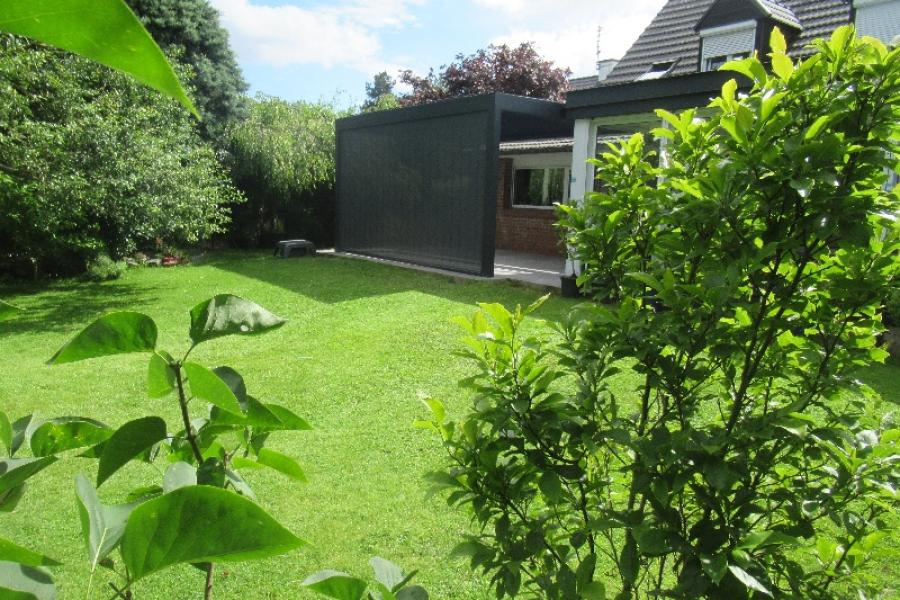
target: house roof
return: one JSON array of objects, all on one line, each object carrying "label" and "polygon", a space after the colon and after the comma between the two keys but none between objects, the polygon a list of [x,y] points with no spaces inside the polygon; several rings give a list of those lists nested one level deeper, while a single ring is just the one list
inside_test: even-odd
[{"label": "house roof", "polygon": [[[673,61],[674,65],[665,77],[677,76],[697,72],[699,64],[700,37],[696,29],[699,22],[718,0],[669,0],[638,38],[602,85],[619,84],[633,81],[645,73],[655,63]],[[784,24],[797,23],[802,30],[794,41],[789,53],[796,57],[806,55],[806,48],[812,40],[830,35],[834,29],[851,21],[851,0],[741,0],[751,4],[777,22]]]},{"label": "house roof", "polygon": [[539,139],[523,140],[511,142],[501,142],[499,148],[501,153],[543,153],[550,152],[571,151],[573,147],[574,141],[572,137],[565,137],[563,138]]},{"label": "house roof", "polygon": [[569,86],[569,90],[580,90],[593,88],[598,86],[600,83],[598,75],[592,75],[588,76],[571,78],[568,80]]},{"label": "house roof", "polygon": [[792,26],[799,30],[803,29],[802,23],[790,8],[774,0],[753,0],[759,9],[765,14],[777,22]]}]

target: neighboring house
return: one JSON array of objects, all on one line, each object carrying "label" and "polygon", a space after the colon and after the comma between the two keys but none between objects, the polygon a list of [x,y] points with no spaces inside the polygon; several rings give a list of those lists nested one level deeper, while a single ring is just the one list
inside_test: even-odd
[{"label": "neighboring house", "polygon": [[[673,110],[705,106],[732,74],[716,71],[727,61],[757,53],[765,57],[772,28],[780,27],[789,42],[789,53],[797,58],[807,55],[811,40],[829,36],[837,27],[854,22],[860,34],[875,36],[889,44],[900,32],[900,0],[669,0],[620,61],[598,61],[598,75],[574,80],[565,105],[556,105],[556,116],[547,102],[501,95],[482,96],[481,131],[477,120],[467,119],[468,134],[448,121],[461,118],[466,99],[395,111],[375,123],[356,116],[341,121],[338,128],[338,249],[492,276],[494,249],[564,255],[555,230],[553,202],[583,198],[594,186],[594,168],[586,161],[596,155],[601,142],[658,127],[661,121],[652,112],[657,108]],[[441,156],[451,136],[455,145],[451,154],[457,162],[466,157],[481,157],[446,175],[448,182],[434,181],[429,191],[397,192],[386,179],[424,173],[413,163],[424,156]],[[400,130],[413,128],[417,133],[404,139],[403,149],[381,144],[363,166],[355,140],[393,138]],[[464,180],[470,184],[464,191],[476,210],[446,211],[450,179],[459,191]],[[401,221],[413,231],[429,231],[428,243],[410,241],[410,235],[388,235]],[[400,193],[405,211],[392,210]],[[439,168],[428,175],[440,179],[446,174]],[[468,251],[477,238],[477,252]],[[366,224],[358,222],[364,211]],[[357,233],[365,228],[364,241]],[[452,227],[441,227],[452,219]],[[439,231],[440,243],[433,241]]]}]

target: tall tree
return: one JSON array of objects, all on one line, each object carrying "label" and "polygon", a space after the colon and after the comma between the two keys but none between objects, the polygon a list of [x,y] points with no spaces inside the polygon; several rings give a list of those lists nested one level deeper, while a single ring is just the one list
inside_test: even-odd
[{"label": "tall tree", "polygon": [[380,110],[384,110],[398,107],[400,105],[394,90],[397,81],[385,71],[383,71],[375,75],[371,83],[366,83],[366,92],[367,100],[362,104],[362,112],[374,112]]},{"label": "tall tree", "polygon": [[[0,36],[0,89],[4,89],[4,101],[0,103],[0,271],[10,266],[15,273],[71,274],[84,268],[85,263],[103,252],[117,258],[138,250],[165,245],[194,244],[226,229],[230,205],[242,200],[217,159],[212,145],[201,140],[190,114],[177,104],[131,78],[81,58],[10,36]],[[21,271],[22,264],[34,267]]]},{"label": "tall tree", "polygon": [[427,76],[420,76],[408,70],[402,72],[399,80],[413,89],[399,98],[401,105],[415,105],[448,98],[476,95],[494,92],[502,92],[524,96],[563,101],[568,87],[567,78],[571,71],[556,66],[553,62],[542,57],[531,43],[524,43],[516,47],[491,45],[468,56],[458,54],[455,62],[442,67],[439,73],[430,70]]},{"label": "tall tree", "polygon": [[127,0],[150,33],[163,49],[190,66],[194,73],[193,83],[197,108],[202,115],[201,131],[205,137],[221,145],[227,124],[244,116],[246,109],[246,100],[244,94],[248,89],[229,43],[227,31],[220,24],[218,12],[205,0]]},{"label": "tall tree", "polygon": [[247,203],[233,207],[232,241],[242,246],[270,246],[275,240],[296,237],[306,238],[321,246],[333,244],[335,164],[335,120],[347,114],[326,103],[289,102],[279,98],[260,95],[250,101],[249,117],[228,131],[228,159],[235,185],[246,193]]}]

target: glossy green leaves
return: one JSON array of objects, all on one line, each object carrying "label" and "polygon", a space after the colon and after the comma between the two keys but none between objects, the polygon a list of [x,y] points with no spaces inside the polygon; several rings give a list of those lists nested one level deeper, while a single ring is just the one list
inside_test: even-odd
[{"label": "glossy green leaves", "polygon": [[207,486],[188,486],[148,501],[134,510],[128,521],[122,541],[122,557],[135,581],[168,566],[180,563],[216,562],[231,562],[265,558],[285,553],[302,546],[304,542],[285,529],[253,502],[231,492]]},{"label": "glossy green leaves", "polygon": [[25,36],[79,54],[97,62],[127,73],[144,83],[177,100],[195,115],[199,116],[163,53],[123,0],[4,0],[0,5],[0,31]]},{"label": "glossy green leaves", "polygon": [[360,600],[364,598],[379,598],[383,600],[428,600],[429,596],[423,588],[417,585],[409,586],[410,580],[416,575],[416,571],[406,574],[396,565],[390,561],[379,557],[374,557],[368,562],[374,572],[375,581],[371,583],[339,571],[331,570],[323,570],[308,577],[301,585],[321,595],[338,600]]},{"label": "glossy green leaves", "polygon": [[275,470],[298,482],[306,482],[306,477],[301,467],[294,459],[290,457],[267,448],[262,448],[258,454],[257,460],[259,463]]},{"label": "glossy green leaves", "polygon": [[103,316],[87,327],[64,346],[50,359],[49,364],[60,364],[116,354],[136,352],[152,352],[155,348],[158,334],[155,322],[148,316],[134,312],[114,312]]},{"label": "glossy green leaves", "polygon": [[166,422],[159,417],[151,416],[137,419],[129,422],[121,427],[103,444],[100,456],[97,480],[98,487],[129,461],[139,456],[167,437]]},{"label": "glossy green leaves", "polygon": [[18,545],[10,541],[0,538],[0,561],[7,561],[19,563],[23,565],[32,567],[51,566],[57,566],[61,564],[57,561],[41,554],[32,551]]},{"label": "glossy green leaves", "polygon": [[32,453],[39,457],[48,456],[69,450],[96,445],[106,440],[112,433],[111,429],[101,422],[83,417],[63,417],[44,422],[38,425],[31,433],[29,441]]},{"label": "glossy green leaves", "polygon": [[365,592],[367,585],[365,581],[342,572],[331,570],[323,570],[308,577],[302,585],[320,594],[336,600],[360,600]]},{"label": "glossy green leaves", "polygon": [[0,460],[0,495],[21,485],[30,477],[56,462],[56,457],[52,456],[38,458],[25,458]]},{"label": "glossy green leaves", "polygon": [[237,398],[234,393],[224,380],[219,377],[216,373],[197,363],[187,362],[182,367],[187,377],[191,393],[196,397],[235,415],[242,415],[243,412]]},{"label": "glossy green leaves", "polygon": [[150,398],[158,398],[166,396],[174,390],[176,386],[176,375],[172,365],[174,361],[171,355],[163,351],[159,351],[152,354],[148,365],[147,382],[147,393]]},{"label": "glossy green leaves", "polygon": [[[308,423],[285,407],[262,403],[249,395],[242,376],[230,367],[209,368],[156,349],[157,327],[149,317],[132,311],[106,314],[79,333],[49,361],[53,364],[132,352],[150,353],[146,374],[147,397],[174,400],[180,411],[180,429],[170,437],[165,419],[152,415],[130,421],[115,430],[88,418],[67,417],[43,421],[30,415],[13,423],[0,411],[0,442],[12,454],[26,442],[38,458],[0,460],[0,512],[13,509],[21,496],[24,480],[55,461],[55,454],[88,446],[79,457],[99,459],[96,482],[98,488],[132,461],[152,462],[162,453],[171,462],[159,482],[139,486],[128,494],[129,504],[104,505],[88,478],[80,474],[75,481],[82,529],[93,573],[99,565],[113,566],[112,552],[118,551],[127,569],[124,586],[171,565],[251,560],[277,555],[304,544],[252,501],[256,495],[237,469],[270,467],[295,481],[305,481],[303,470],[293,458],[263,447],[273,431],[310,429]],[[280,326],[284,322],[255,303],[224,294],[199,305],[191,312],[191,351],[198,343],[224,336],[262,333]],[[41,557],[0,541],[0,566],[4,556],[38,562]],[[203,412],[192,418],[190,407],[198,407]],[[22,579],[26,574],[9,571]]]},{"label": "glossy green leaves", "polygon": [[255,303],[233,295],[223,294],[195,306],[190,312],[191,319],[190,336],[195,345],[205,341],[228,335],[251,335],[265,332],[280,327],[285,321]]}]

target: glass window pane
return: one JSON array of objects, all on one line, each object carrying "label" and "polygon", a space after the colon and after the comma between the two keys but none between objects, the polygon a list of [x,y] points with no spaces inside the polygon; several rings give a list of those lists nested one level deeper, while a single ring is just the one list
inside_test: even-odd
[{"label": "glass window pane", "polygon": [[549,206],[558,202],[563,202],[565,190],[565,168],[554,168],[548,170],[548,196],[546,200],[545,205]]},{"label": "glass window pane", "polygon": [[544,169],[517,169],[515,172],[514,187],[514,204],[519,205],[524,205],[539,206],[543,204],[543,195],[544,173]]},{"label": "glass window pane", "polygon": [[718,56],[716,57],[712,57],[707,59],[706,64],[706,71],[713,71],[717,70],[727,62],[727,56]]}]

